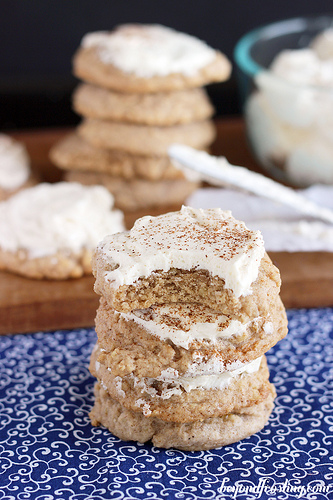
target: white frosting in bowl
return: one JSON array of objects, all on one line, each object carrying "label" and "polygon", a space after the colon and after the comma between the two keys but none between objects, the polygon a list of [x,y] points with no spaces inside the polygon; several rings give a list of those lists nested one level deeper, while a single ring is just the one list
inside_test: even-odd
[{"label": "white frosting in bowl", "polygon": [[255,151],[264,165],[273,162],[283,164],[287,176],[294,184],[305,186],[318,182],[332,184],[333,180],[333,38],[331,29],[320,34],[308,48],[293,50],[284,50],[276,56],[269,69],[258,73],[255,78],[258,92],[250,97],[245,108],[249,136]]}]

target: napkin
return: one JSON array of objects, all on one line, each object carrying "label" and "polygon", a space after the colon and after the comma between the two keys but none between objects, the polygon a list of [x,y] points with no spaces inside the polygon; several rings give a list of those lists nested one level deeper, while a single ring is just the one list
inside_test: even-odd
[{"label": "napkin", "polygon": [[[308,251],[324,251],[333,252],[333,225],[308,217],[282,204],[254,195],[239,190],[223,188],[212,188],[208,187],[199,189],[186,200],[187,205],[197,208],[214,208],[219,207],[225,210],[230,210],[235,218],[243,220],[250,229],[260,230],[263,234],[266,251],[284,251],[291,252]],[[307,189],[298,191],[304,196],[322,206],[333,209],[333,186],[315,185]]]}]

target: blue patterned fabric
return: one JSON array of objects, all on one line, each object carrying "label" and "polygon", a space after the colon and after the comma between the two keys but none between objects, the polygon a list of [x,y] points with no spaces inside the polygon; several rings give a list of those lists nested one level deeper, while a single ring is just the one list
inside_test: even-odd
[{"label": "blue patterned fabric", "polygon": [[267,356],[273,382],[277,390],[276,405],[269,422],[261,432],[231,446],[205,452],[186,452],[158,449],[148,445],[122,442],[103,428],[91,427],[88,415],[93,403],[93,379],[88,370],[88,359],[96,339],[94,329],[85,329],[4,336],[0,338],[0,500],[107,499],[219,499],[226,498],[283,500],[288,498],[333,499],[333,309],[312,309],[288,311],[290,334],[271,350]]}]

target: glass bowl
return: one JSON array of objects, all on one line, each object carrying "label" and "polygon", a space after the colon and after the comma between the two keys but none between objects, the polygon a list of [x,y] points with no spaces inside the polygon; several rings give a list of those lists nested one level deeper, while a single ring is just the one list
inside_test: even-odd
[{"label": "glass bowl", "polygon": [[[333,184],[333,14],[316,17],[296,18],[278,22],[255,29],[242,37],[237,44],[234,51],[237,79],[241,96],[248,140],[254,155],[261,166],[273,177],[296,187],[304,187],[314,184]],[[326,36],[321,35],[325,30]],[[280,60],[275,59],[279,54]]]}]

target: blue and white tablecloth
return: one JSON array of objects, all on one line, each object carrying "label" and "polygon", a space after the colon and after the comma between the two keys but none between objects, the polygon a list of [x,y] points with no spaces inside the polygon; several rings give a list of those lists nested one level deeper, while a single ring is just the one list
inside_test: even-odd
[{"label": "blue and white tablecloth", "polygon": [[277,390],[276,406],[269,422],[261,432],[231,446],[204,452],[183,452],[175,450],[163,450],[131,442],[122,442],[102,427],[91,427],[88,415],[92,405],[94,380],[88,370],[88,361],[96,336],[93,329],[85,329],[2,336],[0,342],[0,500],[127,499],[182,499],[186,500],[234,498],[245,499],[333,499],[333,309],[312,309],[288,311],[290,334],[267,354],[272,378]]}]

